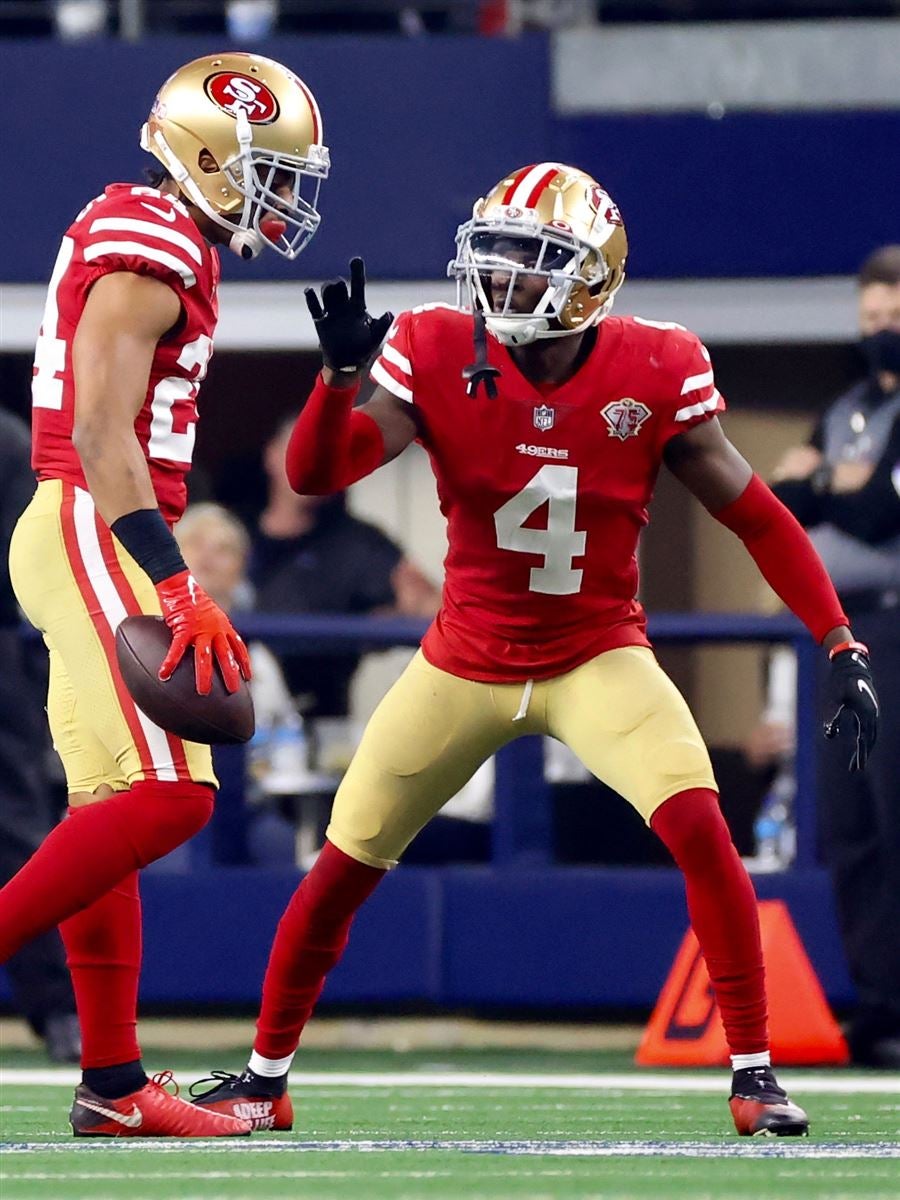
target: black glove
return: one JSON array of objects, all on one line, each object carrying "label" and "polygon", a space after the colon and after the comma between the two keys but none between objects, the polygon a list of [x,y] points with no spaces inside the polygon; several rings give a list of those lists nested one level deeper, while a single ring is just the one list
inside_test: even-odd
[{"label": "black glove", "polygon": [[856,741],[849,765],[850,772],[864,769],[876,740],[879,708],[867,651],[855,643],[831,657],[831,695],[838,707],[834,717],[823,726],[826,738],[835,738],[843,726]]},{"label": "black glove", "polygon": [[356,257],[350,261],[350,290],[343,278],[327,283],[323,286],[321,304],[313,288],[305,289],[306,301],[315,325],[325,365],[334,370],[348,372],[358,370],[366,364],[380,344],[393,320],[393,314],[386,312],[375,320],[367,313],[365,302],[365,269],[363,259]]}]

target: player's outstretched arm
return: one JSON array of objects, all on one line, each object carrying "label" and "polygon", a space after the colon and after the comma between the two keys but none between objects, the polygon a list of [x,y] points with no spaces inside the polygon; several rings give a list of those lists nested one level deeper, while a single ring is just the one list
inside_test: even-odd
[{"label": "player's outstretched arm", "polygon": [[286,474],[293,489],[300,494],[326,494],[346,488],[398,454],[416,435],[415,422],[397,407],[394,397],[385,392],[386,399],[376,394],[369,403],[356,410],[352,404],[359,390],[361,373],[381,343],[394,317],[389,313],[373,319],[366,310],[364,263],[357,257],[350,262],[350,288],[343,279],[324,284],[320,299],[312,288],[306,290],[306,299],[322,348],[323,368],[291,434],[286,454]]},{"label": "player's outstretched arm", "polygon": [[158,340],[178,321],[182,307],[174,291],[161,281],[129,272],[118,272],[100,277],[89,294],[73,345],[75,400],[73,442],[79,455],[89,491],[102,518],[155,585],[165,620],[174,634],[170,651],[160,670],[160,678],[168,678],[190,645],[194,647],[197,689],[202,695],[210,692],[214,658],[229,691],[237,690],[241,675],[250,678],[250,662],[244,644],[226,616],[194,581],[158,508],[145,456],[135,433],[134,422],[145,401],[152,363]]},{"label": "player's outstretched arm", "polygon": [[855,642],[831,580],[803,528],[763,482],[725,436],[716,418],[671,439],[665,448],[665,460],[670,470],[704,505],[714,517],[740,537],[771,587],[829,653],[837,713],[826,727],[826,736],[833,736],[846,717],[855,736],[850,770],[863,768],[877,736],[878,705],[865,645]]}]

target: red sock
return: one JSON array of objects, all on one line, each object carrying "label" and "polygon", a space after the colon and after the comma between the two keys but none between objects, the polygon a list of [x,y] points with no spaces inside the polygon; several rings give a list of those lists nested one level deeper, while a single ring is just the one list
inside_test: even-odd
[{"label": "red sock", "polygon": [[206,824],[213,809],[213,790],[210,785],[150,780],[136,783],[131,789],[85,807],[75,820],[63,820],[0,893],[0,963],[29,941],[94,902],[127,876],[182,844]]},{"label": "red sock", "polygon": [[141,963],[141,907],[136,870],[95,902],[61,924],[60,931],[67,953],[67,963],[72,979],[82,1037],[82,1068],[98,1068],[133,1062],[141,1057],[136,1032],[138,986]]},{"label": "red sock", "polygon": [[769,1050],[764,972],[756,898],[753,886],[733,844],[714,790],[689,788],[665,801],[651,818],[651,826],[666,845],[684,874],[689,916],[704,956],[732,1054],[755,1054]]},{"label": "red sock", "polygon": [[254,1050],[264,1058],[285,1058],[296,1050],[300,1036],[322,989],[327,973],[339,960],[346,946],[353,916],[387,872],[357,862],[326,841],[315,864],[296,890],[280,921],[271,952],[263,986],[263,994]]}]

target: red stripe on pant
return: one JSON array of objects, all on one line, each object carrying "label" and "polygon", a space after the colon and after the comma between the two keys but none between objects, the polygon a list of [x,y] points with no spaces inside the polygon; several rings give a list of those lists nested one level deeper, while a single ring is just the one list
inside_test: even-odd
[{"label": "red stripe on pant", "polygon": [[[113,535],[98,513],[95,512],[95,524],[103,558],[118,593],[129,615],[141,615],[143,611],[121,566],[116,552]],[[182,740],[168,731],[164,731],[178,779],[190,780],[191,777],[186,758]]]},{"label": "red stripe on pant", "polygon": [[147,778],[155,778],[156,770],[147,739],[140,722],[135,705],[119,672],[115,647],[115,637],[91,582],[78,540],[74,514],[75,490],[73,485],[63,482],[63,498],[60,513],[61,526],[66,554],[77,585],[100,641],[110,670],[120,707],[138,752],[141,769]]}]

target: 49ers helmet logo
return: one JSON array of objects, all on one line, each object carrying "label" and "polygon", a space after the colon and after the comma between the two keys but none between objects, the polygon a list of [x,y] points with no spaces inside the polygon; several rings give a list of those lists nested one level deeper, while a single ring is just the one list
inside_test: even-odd
[{"label": "49ers helmet logo", "polygon": [[604,190],[598,185],[594,184],[590,188],[590,203],[607,224],[622,226],[623,222],[618,207]]},{"label": "49ers helmet logo", "polygon": [[280,109],[277,99],[265,84],[246,75],[232,72],[220,72],[209,77],[205,82],[205,90],[210,99],[223,111],[235,118],[240,110],[245,113],[249,122],[253,124],[266,124],[278,117]]}]

